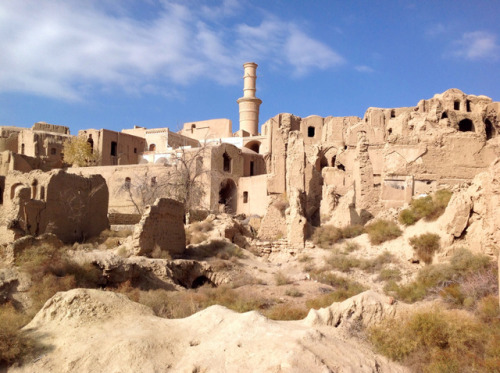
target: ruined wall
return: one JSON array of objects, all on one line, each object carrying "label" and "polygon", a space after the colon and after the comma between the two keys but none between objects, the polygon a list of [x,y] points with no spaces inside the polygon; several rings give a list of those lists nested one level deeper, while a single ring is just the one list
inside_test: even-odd
[{"label": "ruined wall", "polygon": [[109,226],[107,216],[108,190],[104,179],[99,175],[84,177],[67,173],[61,170],[55,170],[49,172],[35,171],[24,173],[14,171],[10,172],[5,179],[5,188],[0,227],[0,236],[3,243],[9,242],[24,235],[32,235],[36,236],[45,233],[53,233],[64,242],[70,243],[97,235]]},{"label": "ruined wall", "polygon": [[171,148],[176,148],[186,146],[196,147],[200,146],[199,141],[179,134],[171,131],[167,128],[162,128],[148,129],[141,127],[136,127],[133,129],[128,129],[122,130],[122,133],[130,134],[131,135],[144,138],[146,142],[145,148],[140,150],[140,152],[153,152],[162,153],[166,152]]},{"label": "ruined wall", "polygon": [[238,193],[237,212],[238,214],[242,213],[248,216],[255,215],[263,216],[266,212],[268,204],[267,185],[267,174],[256,176],[239,178],[238,183]]},{"label": "ruined wall", "polygon": [[134,254],[139,255],[148,256],[155,255],[155,251],[162,251],[167,252],[171,255],[181,254],[184,250],[186,240],[183,221],[184,217],[184,207],[182,203],[171,199],[163,198],[159,198],[151,205],[147,207],[140,221],[136,226],[133,235],[133,240]]}]

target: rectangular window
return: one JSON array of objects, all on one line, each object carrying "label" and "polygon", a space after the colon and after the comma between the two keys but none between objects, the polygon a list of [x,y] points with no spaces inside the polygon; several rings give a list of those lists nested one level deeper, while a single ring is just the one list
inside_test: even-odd
[{"label": "rectangular window", "polygon": [[117,156],[117,142],[112,141],[111,144],[111,148],[110,155],[113,156]]},{"label": "rectangular window", "polygon": [[57,148],[51,148],[51,155],[56,155],[56,151],[57,153],[56,149]]},{"label": "rectangular window", "polygon": [[253,176],[254,174],[254,161],[250,161],[250,176]]},{"label": "rectangular window", "polygon": [[454,104],[454,110],[460,110],[460,103],[459,101],[455,101]]},{"label": "rectangular window", "polygon": [[315,135],[315,127],[311,126],[309,126],[308,129],[308,137],[314,137]]},{"label": "rectangular window", "polygon": [[246,191],[244,192],[243,193],[243,203],[248,203],[248,192]]}]

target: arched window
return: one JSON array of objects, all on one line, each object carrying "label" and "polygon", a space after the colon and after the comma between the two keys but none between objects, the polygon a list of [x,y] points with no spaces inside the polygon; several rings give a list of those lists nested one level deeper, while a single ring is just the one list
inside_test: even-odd
[{"label": "arched window", "polygon": [[37,187],[38,183],[36,179],[32,182],[31,188],[32,190],[32,199],[36,199],[37,191]]},{"label": "arched window", "polygon": [[393,110],[395,109],[391,110],[391,115],[390,116],[391,118],[395,118],[396,116],[395,110]]},{"label": "arched window", "polygon": [[131,184],[131,179],[130,177],[126,177],[125,180],[124,184],[124,188],[127,190],[130,190]]},{"label": "arched window", "polygon": [[447,119],[448,117],[447,113],[445,112],[443,112],[441,116],[441,119]]},{"label": "arched window", "polygon": [[40,191],[40,200],[45,200],[45,187],[43,186],[41,186]]},{"label": "arched window", "polygon": [[150,144],[149,147],[149,151],[155,151],[156,149],[156,145],[154,144]]},{"label": "arched window", "polygon": [[460,101],[454,101],[454,110],[460,110]]},{"label": "arched window", "polygon": [[315,127],[311,126],[309,126],[308,129],[307,134],[308,132],[308,137],[314,137],[315,135]]},{"label": "arched window", "polygon": [[491,122],[488,118],[484,121],[485,125],[486,139],[488,140],[494,137],[495,135],[495,131]]}]

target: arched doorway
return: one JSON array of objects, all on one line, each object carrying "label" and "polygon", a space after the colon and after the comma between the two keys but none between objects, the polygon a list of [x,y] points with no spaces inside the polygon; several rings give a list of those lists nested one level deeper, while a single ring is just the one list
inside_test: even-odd
[{"label": "arched doorway", "polygon": [[491,122],[489,119],[484,120],[485,126],[486,140],[488,140],[494,137],[495,135],[495,131]]},{"label": "arched doorway", "polygon": [[220,183],[219,196],[219,206],[223,204],[225,213],[234,214],[236,213],[237,200],[236,193],[236,186],[235,182],[231,179],[225,179]]},{"label": "arched doorway", "polygon": [[261,144],[261,142],[256,140],[252,141],[251,141],[244,145],[247,148],[256,152],[257,153],[259,153],[260,148]]},{"label": "arched doorway", "polygon": [[475,130],[474,127],[473,122],[469,119],[464,119],[460,121],[458,125],[459,127],[459,131],[464,132],[472,132]]}]

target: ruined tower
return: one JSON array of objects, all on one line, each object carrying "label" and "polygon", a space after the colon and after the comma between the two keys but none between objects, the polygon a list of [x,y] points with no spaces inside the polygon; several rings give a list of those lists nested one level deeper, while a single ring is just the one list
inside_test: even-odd
[{"label": "ruined tower", "polygon": [[243,130],[247,132],[252,136],[258,135],[259,113],[259,108],[262,101],[255,96],[256,88],[256,70],[258,65],[253,62],[244,63],[244,87],[243,89],[244,95],[236,101],[239,105],[240,123],[240,130]]}]

